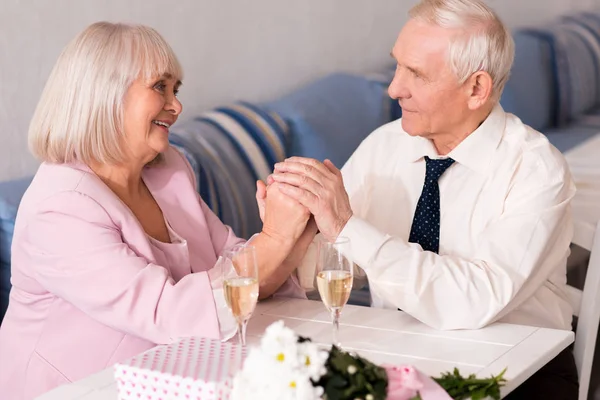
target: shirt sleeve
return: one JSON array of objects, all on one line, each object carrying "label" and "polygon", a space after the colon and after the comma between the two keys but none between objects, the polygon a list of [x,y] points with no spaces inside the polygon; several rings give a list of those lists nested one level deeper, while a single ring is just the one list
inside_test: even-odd
[{"label": "shirt sleeve", "polygon": [[91,198],[75,191],[56,194],[42,202],[34,215],[30,216],[26,227],[20,239],[25,251],[29,253],[35,278],[46,290],[63,299],[98,321],[113,328],[145,339],[158,344],[169,343],[181,337],[192,336],[219,337],[215,306],[211,293],[211,284],[207,272],[189,274],[176,283],[165,268],[147,261],[122,240],[121,233],[104,208]]},{"label": "shirt sleeve", "polygon": [[[451,255],[439,255],[422,249],[419,245],[385,234],[363,219],[353,216],[340,234],[350,238],[353,258],[367,273],[371,291],[384,301],[386,307],[397,307],[429,325],[439,329],[477,329],[492,322],[513,310],[534,293],[562,263],[572,237],[572,223],[570,211],[570,201],[574,194],[574,186],[567,170],[552,176],[545,174],[542,178],[532,170],[517,179],[505,201],[504,210],[500,217],[490,223],[480,236],[476,252],[468,258]],[[350,193],[360,186],[351,183]],[[353,203],[353,209],[362,205]]]},{"label": "shirt sleeve", "polygon": [[[362,155],[370,153],[369,152],[372,141],[372,134],[363,140],[363,141],[347,161],[342,169],[344,187],[349,197],[352,210],[356,214],[360,214],[362,209],[366,204],[364,192],[364,169],[359,166],[365,162]],[[309,246],[306,253],[297,269],[297,275],[299,286],[306,291],[310,291],[316,289],[317,259],[317,242],[323,236],[319,233],[315,237],[313,241]],[[360,266],[356,264],[356,260],[353,260],[354,264],[353,275],[353,289],[359,289],[363,287],[367,284],[367,275]],[[339,236],[346,236],[343,232]]]},{"label": "shirt sleeve", "polygon": [[223,284],[225,279],[238,276],[232,264],[223,257],[219,257],[214,267],[207,272],[209,276],[219,324],[220,335],[222,341],[227,341],[235,335],[237,331],[237,323],[226,302],[224,294]]},{"label": "shirt sleeve", "polygon": [[[298,286],[302,288],[305,291],[310,291],[316,289],[316,282],[315,282],[317,271],[317,251],[318,241],[323,235],[319,233],[309,246],[305,255],[296,271]],[[367,281],[366,273],[355,263],[353,265],[353,289],[360,289],[366,285]]]}]

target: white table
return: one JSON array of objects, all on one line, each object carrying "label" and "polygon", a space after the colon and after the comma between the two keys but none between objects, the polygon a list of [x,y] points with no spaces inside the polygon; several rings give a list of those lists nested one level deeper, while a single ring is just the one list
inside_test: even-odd
[{"label": "white table", "polygon": [[[427,374],[436,376],[457,366],[463,374],[475,373],[483,378],[495,375],[507,367],[506,377],[508,382],[503,391],[503,396],[513,390],[575,340],[574,333],[566,331],[498,323],[480,330],[464,331],[440,331],[430,328],[402,312],[347,305],[342,315],[340,327],[340,339],[345,349],[354,351],[376,363],[411,364]],[[282,318],[285,324],[301,335],[311,337],[315,343],[331,344],[331,324],[328,312],[320,302],[307,300],[279,299],[260,303],[248,327],[248,343],[257,343],[267,326]],[[113,378],[112,367],[79,381],[56,389],[38,398],[42,400],[117,400],[117,388]]]}]

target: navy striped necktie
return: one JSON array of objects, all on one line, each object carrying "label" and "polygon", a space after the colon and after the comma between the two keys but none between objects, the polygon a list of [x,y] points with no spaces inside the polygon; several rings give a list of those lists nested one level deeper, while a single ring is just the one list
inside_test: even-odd
[{"label": "navy striped necktie", "polygon": [[422,192],[418,202],[412,224],[409,240],[409,242],[420,244],[423,250],[438,253],[439,247],[440,225],[440,197],[438,180],[442,175],[454,162],[452,158],[440,159],[431,159],[426,156],[426,176]]}]

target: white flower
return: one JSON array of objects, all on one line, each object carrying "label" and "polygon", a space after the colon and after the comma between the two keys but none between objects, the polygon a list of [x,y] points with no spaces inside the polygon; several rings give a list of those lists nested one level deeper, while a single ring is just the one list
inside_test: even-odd
[{"label": "white flower", "polygon": [[319,348],[316,344],[307,341],[302,343],[298,344],[298,356],[301,367],[306,371],[305,373],[314,381],[318,381],[320,377],[326,373],[325,364],[329,356],[328,352]]},{"label": "white flower", "polygon": [[244,374],[254,380],[262,378],[262,374],[270,373],[274,370],[278,369],[278,366],[269,359],[268,356],[256,348],[251,348],[244,362],[243,370]]},{"label": "white flower", "polygon": [[268,327],[261,341],[261,350],[270,358],[276,362],[284,365],[289,368],[295,368],[299,365],[297,336],[294,331],[284,326],[282,321],[277,321]]},{"label": "white flower", "polygon": [[272,399],[276,400],[289,398],[294,400],[294,397],[290,397],[294,392],[290,392],[289,383],[291,379],[289,370],[282,368],[269,368],[268,364],[274,364],[269,360],[262,368],[249,370],[244,365],[244,370],[235,376],[231,396],[231,400],[240,400],[250,398],[258,398],[268,400]]},{"label": "white flower", "polygon": [[240,400],[250,398],[258,398],[266,400],[314,400],[319,398],[322,394],[322,388],[318,387],[313,387],[307,376],[297,371],[279,369],[273,373],[262,370],[262,374],[251,377],[242,373],[237,375],[234,379],[233,389],[231,395],[231,400]]},{"label": "white flower", "polygon": [[347,372],[351,375],[355,374],[357,371],[357,370],[356,366],[352,365],[349,365],[347,368]]},{"label": "white flower", "polygon": [[290,375],[288,385],[290,389],[290,393],[293,393],[293,397],[289,397],[296,400],[312,400],[319,399],[323,392],[322,388],[320,387],[315,388],[309,380],[307,375],[297,371]]},{"label": "white flower", "polygon": [[317,346],[309,342],[299,344],[297,335],[290,329],[285,327],[282,321],[278,321],[267,328],[260,347],[251,348],[245,361],[242,370],[237,373],[234,379],[231,400],[247,399],[250,393],[252,398],[286,400],[311,400],[320,398],[323,392],[322,388],[313,386],[309,378],[318,379],[325,371],[324,365],[329,353],[320,350]]},{"label": "white flower", "polygon": [[273,343],[267,346],[263,345],[262,350],[263,354],[270,360],[279,365],[286,368],[292,369],[297,368],[300,364],[300,360],[298,354],[297,344],[289,344],[286,346],[280,345],[277,343]]},{"label": "white flower", "polygon": [[271,346],[274,344],[283,347],[296,346],[298,338],[294,331],[284,326],[284,322],[280,320],[272,324],[267,328],[263,337],[261,341],[261,347],[266,351],[265,346]]}]

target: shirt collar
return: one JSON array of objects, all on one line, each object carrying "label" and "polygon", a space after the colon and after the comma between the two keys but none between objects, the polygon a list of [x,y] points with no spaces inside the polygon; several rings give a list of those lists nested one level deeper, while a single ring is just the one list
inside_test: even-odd
[{"label": "shirt collar", "polygon": [[[505,128],[505,113],[501,106],[497,103],[490,114],[478,128],[468,136],[456,147],[447,155],[458,163],[463,165],[476,172],[484,174],[503,135]],[[420,137],[411,137],[412,144],[405,149],[407,162],[415,162],[427,156],[431,158],[440,158],[431,140]]]}]

